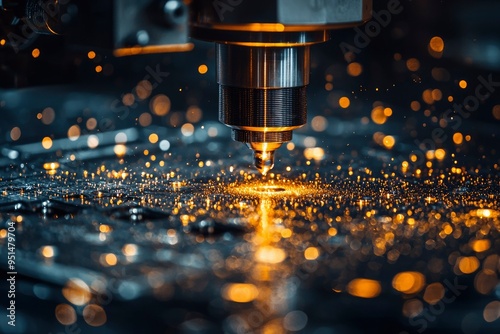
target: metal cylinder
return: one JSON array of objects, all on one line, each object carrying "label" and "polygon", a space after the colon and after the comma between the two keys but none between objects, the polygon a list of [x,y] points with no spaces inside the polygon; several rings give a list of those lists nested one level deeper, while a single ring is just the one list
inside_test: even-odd
[{"label": "metal cylinder", "polygon": [[305,86],[288,88],[272,89],[264,89],[242,88],[226,86],[219,86],[219,120],[225,124],[237,129],[272,132],[292,130],[305,124],[307,120],[307,98]]},{"label": "metal cylinder", "polygon": [[309,82],[309,46],[291,47],[250,47],[235,45],[217,45],[217,80],[219,84],[219,120],[233,129],[233,139],[246,143],[259,143],[270,142],[281,143],[291,140],[292,130],[303,126],[307,121],[307,101],[306,86]]},{"label": "metal cylinder", "polygon": [[220,85],[229,86],[251,88],[279,88],[304,86],[309,83],[310,61],[310,50],[309,46],[292,47],[250,47],[226,44],[217,44],[216,48],[217,70],[217,80]]}]

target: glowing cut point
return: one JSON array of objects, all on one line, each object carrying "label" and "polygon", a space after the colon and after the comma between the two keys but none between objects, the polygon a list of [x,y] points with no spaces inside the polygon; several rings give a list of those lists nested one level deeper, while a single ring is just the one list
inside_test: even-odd
[{"label": "glowing cut point", "polygon": [[255,188],[257,192],[268,193],[272,193],[285,192],[286,190],[285,188],[273,186],[262,186],[262,187]]},{"label": "glowing cut point", "polygon": [[324,184],[320,185],[310,183],[287,180],[278,180],[272,179],[265,182],[260,181],[241,184],[239,183],[235,183],[227,186],[227,191],[236,195],[249,196],[255,196],[260,198],[265,197],[265,198],[278,197],[296,197],[310,195],[308,196],[322,195],[328,186]]}]

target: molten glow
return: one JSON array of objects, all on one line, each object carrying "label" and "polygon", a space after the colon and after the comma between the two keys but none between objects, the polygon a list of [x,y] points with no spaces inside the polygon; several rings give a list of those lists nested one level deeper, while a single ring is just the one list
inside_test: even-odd
[{"label": "molten glow", "polygon": [[396,142],[394,137],[392,136],[385,136],[383,140],[383,143],[384,147],[388,149],[392,149],[394,146]]},{"label": "molten glow", "polygon": [[287,256],[285,251],[283,249],[274,247],[272,246],[263,246],[258,249],[255,254],[255,259],[259,262],[273,264],[275,264],[283,262]]},{"label": "molten glow", "polygon": [[157,134],[155,133],[153,133],[149,135],[148,139],[150,143],[155,144],[159,141],[159,138]]},{"label": "molten glow", "polygon": [[11,129],[10,136],[13,141],[16,141],[20,139],[21,135],[21,129],[19,127],[15,127]]},{"label": "molten glow", "polygon": [[434,36],[436,37],[432,37],[429,43],[429,46],[432,51],[437,52],[443,52],[444,48],[444,42],[442,38],[438,36]]},{"label": "molten glow", "polygon": [[75,141],[80,137],[81,133],[80,127],[77,125],[72,125],[68,130],[67,134],[68,138],[72,141]]},{"label": "molten glow", "polygon": [[311,121],[311,126],[313,130],[317,132],[321,132],[325,131],[328,126],[328,122],[326,118],[322,116],[315,116]]},{"label": "molten glow", "polygon": [[94,130],[97,126],[97,120],[95,118],[91,118],[87,120],[86,125],[87,129],[90,130]]},{"label": "molten glow", "polygon": [[369,279],[360,278],[352,280],[348,285],[347,288],[348,293],[354,296],[364,298],[374,298],[378,296],[381,292],[381,285],[379,281]]},{"label": "molten glow", "polygon": [[500,318],[500,301],[493,301],[486,305],[484,309],[483,314],[484,320],[487,322],[493,322]]},{"label": "molten glow", "polygon": [[90,135],[87,140],[87,144],[90,149],[93,149],[98,147],[99,145],[99,138],[95,135]]},{"label": "molten glow", "polygon": [[208,66],[204,64],[200,65],[198,68],[198,72],[203,75],[204,73],[205,75],[208,71]]},{"label": "molten glow", "polygon": [[228,25],[227,24],[221,25],[213,25],[212,28],[216,29],[221,28],[224,30],[244,31],[265,32],[281,32],[285,31],[285,25],[278,23],[246,23],[248,24]]},{"label": "molten glow", "polygon": [[146,127],[152,124],[152,115],[146,112],[141,114],[138,120],[140,125],[144,127]]},{"label": "molten glow", "polygon": [[320,254],[318,248],[314,247],[309,247],[304,251],[304,255],[305,259],[310,260],[314,260],[318,258]]},{"label": "molten glow", "polygon": [[133,55],[146,54],[163,53],[180,52],[184,52],[191,51],[194,47],[194,43],[187,43],[183,44],[159,45],[152,46],[123,48],[114,50],[113,54],[117,57],[129,56]]},{"label": "molten glow", "polygon": [[56,318],[61,324],[66,326],[71,325],[76,322],[77,318],[76,312],[73,307],[67,304],[60,304],[56,306],[55,310],[55,314]]},{"label": "molten glow", "polygon": [[137,245],[133,244],[125,244],[122,249],[122,253],[127,256],[133,256],[137,255],[138,251],[138,249]]},{"label": "molten glow", "polygon": [[480,264],[479,260],[475,256],[472,256],[468,257],[462,257],[458,259],[458,267],[461,272],[465,274],[470,274],[474,272],[479,268]]},{"label": "molten glow", "polygon": [[86,304],[90,301],[91,295],[90,290],[88,286],[83,280],[76,278],[71,278],[66,284],[62,291],[63,296],[70,302],[75,305],[80,306]]},{"label": "molten glow", "polygon": [[238,283],[232,283],[230,284],[226,284],[222,289],[221,293],[223,298],[227,300],[239,303],[246,303],[250,302],[254,300],[259,296],[259,292],[256,286],[252,284]]},{"label": "molten glow", "polygon": [[350,100],[349,98],[344,96],[339,99],[339,103],[340,107],[345,109],[349,107],[350,105]]},{"label": "molten glow", "polygon": [[490,240],[486,239],[481,239],[479,240],[475,240],[471,241],[471,245],[472,249],[476,252],[483,252],[491,248],[491,244]]},{"label": "molten glow", "polygon": [[453,135],[453,142],[457,145],[463,144],[462,143],[464,138],[463,137],[462,133],[458,132]]},{"label": "molten glow", "polygon": [[151,94],[153,90],[153,86],[150,81],[146,80],[143,80],[139,82],[135,88],[135,92],[137,96],[140,100],[144,100],[150,97]]},{"label": "molten glow", "polygon": [[413,272],[407,271],[409,272],[401,272],[394,276],[392,283],[393,288],[398,291],[407,294],[413,294],[418,292],[422,290],[425,284],[425,279],[424,275],[418,272]]},{"label": "molten glow", "polygon": [[286,239],[286,238],[290,238],[291,237],[293,233],[291,229],[286,228],[281,231],[281,236]]},{"label": "molten glow", "polygon": [[361,64],[356,62],[352,62],[354,63],[350,63],[347,68],[347,71],[349,75],[354,77],[358,76],[362,73],[363,69]]},{"label": "molten glow", "polygon": [[127,149],[126,145],[122,144],[119,144],[115,145],[113,150],[117,157],[121,158],[125,156],[127,151]]},{"label": "molten glow", "polygon": [[409,70],[413,72],[418,71],[420,67],[420,63],[418,59],[414,58],[411,58],[407,60],[406,65],[408,69]]},{"label": "molten glow", "polygon": [[489,209],[476,209],[478,210],[473,210],[470,212],[471,216],[475,216],[483,218],[496,218],[500,216],[500,211]]},{"label": "molten glow", "polygon": [[47,150],[51,148],[53,144],[52,139],[49,137],[44,137],[42,140],[42,144],[43,148]]},{"label": "molten glow", "polygon": [[236,195],[247,196],[255,196],[261,198],[269,198],[276,197],[280,198],[287,197],[296,197],[317,194],[322,194],[326,189],[327,185],[324,184],[318,185],[296,181],[288,180],[268,180],[267,182],[257,181],[246,183],[235,183],[227,186],[227,191]]},{"label": "molten glow", "polygon": [[112,229],[109,225],[103,224],[99,226],[99,231],[102,233],[108,233],[112,231]]},{"label": "molten glow", "polygon": [[183,136],[188,137],[192,136],[194,133],[195,129],[193,125],[189,123],[185,123],[181,128],[181,132]]},{"label": "molten glow", "polygon": [[424,293],[423,299],[428,303],[432,305],[436,304],[443,298],[445,294],[445,290],[442,284],[440,283],[431,283],[426,289]]},{"label": "molten glow", "polygon": [[203,113],[202,112],[202,111],[199,107],[195,106],[190,106],[186,112],[186,118],[188,122],[195,123],[199,122],[202,118]]},{"label": "molten glow", "polygon": [[152,113],[158,116],[163,116],[167,115],[170,111],[171,105],[171,101],[166,95],[160,94],[156,96],[151,100],[150,108]]},{"label": "molten glow", "polygon": [[304,154],[305,158],[309,160],[313,160],[320,161],[324,159],[325,155],[324,149],[320,147],[314,147],[310,148],[306,148],[304,151]]},{"label": "molten glow", "polygon": [[432,97],[434,101],[440,101],[442,98],[442,94],[441,90],[437,89],[433,89],[431,92]]},{"label": "molten glow", "polygon": [[115,254],[111,253],[106,253],[108,254],[102,254],[100,257],[100,263],[104,266],[115,266],[118,262],[118,260]]},{"label": "molten glow", "polygon": [[380,125],[385,123],[387,121],[387,117],[384,113],[384,109],[382,106],[378,106],[374,108],[373,109],[371,113],[371,118],[373,122]]},{"label": "molten glow", "polygon": [[54,257],[55,254],[54,247],[50,246],[44,246],[43,248],[42,246],[41,252],[42,256],[46,258],[50,258]]},{"label": "molten glow", "polygon": [[443,149],[438,149],[435,151],[435,155],[436,159],[441,160],[443,160],[444,159],[446,155],[446,151]]},{"label": "molten glow", "polygon": [[102,307],[95,304],[89,304],[84,308],[83,312],[83,316],[86,323],[91,326],[98,327],[103,325],[106,323],[107,319],[106,313]]},{"label": "molten glow", "polygon": [[435,102],[432,95],[432,90],[428,89],[427,89],[423,91],[422,95],[422,99],[425,103],[429,104],[429,105],[434,103]]},{"label": "molten glow", "polygon": [[421,107],[421,106],[420,102],[416,101],[412,101],[410,105],[410,108],[414,111],[419,111]]},{"label": "molten glow", "polygon": [[49,163],[45,163],[43,164],[43,168],[48,171],[56,170],[60,167],[60,163],[56,162],[51,162]]}]

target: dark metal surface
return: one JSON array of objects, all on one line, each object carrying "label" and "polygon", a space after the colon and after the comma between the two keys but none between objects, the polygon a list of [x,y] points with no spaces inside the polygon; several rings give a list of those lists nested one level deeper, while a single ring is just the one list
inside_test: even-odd
[{"label": "dark metal surface", "polygon": [[[475,1],[400,1],[404,10],[366,44],[358,44],[365,28],[340,32],[332,43],[314,47],[309,95],[310,120],[276,154],[276,168],[263,178],[251,166],[253,158],[243,144],[230,141],[230,129],[217,121],[218,88],[215,82],[215,49],[209,44],[197,44],[194,53],[139,57],[132,61],[91,49],[79,53],[62,48],[69,58],[57,57],[53,45],[37,41],[40,57],[19,53],[15,59],[30,84],[59,82],[58,71],[44,71],[66,59],[76,68],[71,84],[0,90],[0,268],[8,271],[9,228],[15,227],[16,257],[16,328],[7,324],[8,283],[4,275],[0,284],[0,332],[11,333],[384,333],[430,333],[497,334],[500,321],[500,159],[498,147],[500,112],[498,59],[492,56],[498,45],[492,2],[486,0],[486,11],[477,9]],[[466,41],[485,53],[463,52]],[[387,3],[375,2],[377,12],[388,9]],[[1,79],[13,69],[4,62]],[[463,10],[467,12],[468,25],[461,21]],[[346,44],[356,48],[344,54]]]},{"label": "dark metal surface", "polygon": [[[343,137],[303,132],[295,141],[296,148],[281,156],[277,172],[265,180],[241,166],[249,163],[238,145],[221,140],[205,141],[207,128],[221,127],[214,122],[197,126],[193,142],[173,144],[169,156],[147,141],[141,150],[120,160],[99,158],[94,162],[64,162],[56,168],[41,166],[52,159],[48,156],[4,168],[1,174],[0,216],[4,225],[16,220],[17,263],[19,296],[18,333],[57,332],[65,329],[54,320],[54,306],[76,304],[77,322],[73,324],[84,332],[118,333],[143,331],[167,333],[236,333],[265,331],[334,332],[349,333],[366,331],[392,333],[402,331],[453,332],[462,328],[462,323],[450,320],[478,312],[497,297],[496,278],[500,269],[498,254],[500,188],[497,169],[481,171],[461,160],[459,174],[450,172],[448,158],[431,170],[400,169],[400,161],[387,165],[385,149],[365,146],[362,133],[370,129],[358,126],[359,137]],[[420,272],[427,282],[409,295],[393,289],[395,276],[401,272]],[[329,143],[329,152],[311,161],[303,158],[302,136],[310,136]],[[447,297],[435,314],[433,304],[422,304],[420,298],[428,299],[442,291]],[[408,323],[400,312],[416,312],[422,306],[432,321],[421,315]],[[347,144],[363,156],[338,158],[340,148]],[[479,259],[483,267],[475,269],[460,264],[463,258]],[[99,305],[94,318],[82,312],[86,304]],[[496,326],[482,321],[481,333],[494,333]],[[182,134],[173,130],[164,139],[173,142]],[[490,247],[483,250],[474,245],[475,240],[484,240]],[[55,314],[58,321],[71,321],[71,315]],[[150,154],[159,158],[150,166]],[[139,325],[134,318],[145,319]],[[437,292],[426,286],[432,283]]]}]

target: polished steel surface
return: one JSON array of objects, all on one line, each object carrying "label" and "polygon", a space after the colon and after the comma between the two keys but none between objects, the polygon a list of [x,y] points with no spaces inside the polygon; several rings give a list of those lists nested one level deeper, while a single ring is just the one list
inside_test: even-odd
[{"label": "polished steel surface", "polygon": [[237,141],[251,144],[249,148],[255,148],[251,145],[255,145],[265,143],[281,143],[286,142],[292,140],[292,131],[299,127],[292,127],[285,129],[261,128],[247,128],[239,129],[232,126],[232,138]]},{"label": "polished steel surface", "polygon": [[219,119],[223,123],[236,128],[252,127],[269,128],[277,128],[296,127],[304,125],[307,120],[307,106],[306,87],[301,87],[274,89],[259,89],[239,88],[227,86],[219,86]]},{"label": "polished steel surface", "polygon": [[249,88],[279,88],[304,86],[309,83],[310,61],[310,46],[288,47],[249,47],[234,45],[216,43],[217,80],[220,85]]},{"label": "polished steel surface", "polygon": [[[278,147],[284,142],[291,140],[293,131],[307,123],[307,102],[306,87],[309,83],[310,61],[310,46],[286,47],[251,47],[216,43],[217,79],[219,86],[219,120],[233,129],[233,139],[246,143],[279,143]],[[269,154],[258,151],[254,152],[256,168],[264,174],[273,167],[274,150],[269,149]]]}]

